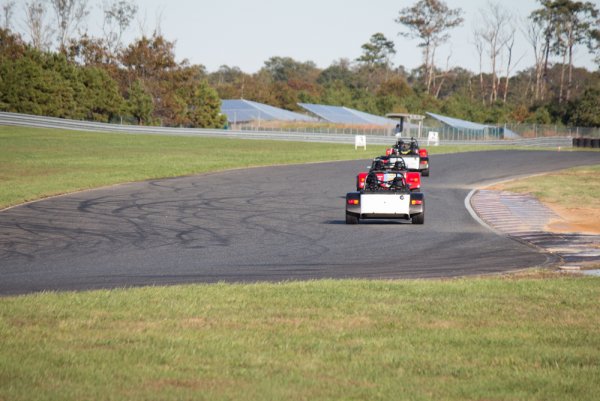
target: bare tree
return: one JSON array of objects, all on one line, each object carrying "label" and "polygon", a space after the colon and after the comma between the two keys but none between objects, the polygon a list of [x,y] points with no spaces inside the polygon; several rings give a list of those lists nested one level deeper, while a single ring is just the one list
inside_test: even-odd
[{"label": "bare tree", "polygon": [[[148,13],[145,9],[143,15],[139,14],[136,19],[137,28],[139,32],[140,36],[144,37],[153,36],[149,34],[148,23]],[[153,34],[158,36],[162,36],[162,26],[164,6],[155,11],[155,24]]]},{"label": "bare tree", "polygon": [[85,20],[89,12],[87,6],[87,0],[49,0],[56,14],[56,20],[58,27],[58,44],[60,49],[65,49],[70,38],[76,31],[80,31],[84,26]]},{"label": "bare tree", "polygon": [[46,6],[42,0],[34,0],[25,4],[25,23],[29,32],[32,46],[41,51],[48,51],[52,44],[54,32],[50,23],[46,23],[47,11]]},{"label": "bare tree", "polygon": [[473,32],[473,43],[475,46],[478,55],[479,63],[479,82],[481,99],[483,104],[485,104],[485,93],[483,73],[483,61],[484,43],[482,37],[476,29]]},{"label": "bare tree", "polygon": [[103,26],[104,38],[110,52],[115,53],[118,49],[122,47],[122,37],[125,31],[128,29],[138,10],[138,6],[133,1],[121,0],[111,0],[110,2],[106,1],[103,2],[103,11],[104,15]]},{"label": "bare tree", "polygon": [[567,9],[564,14],[566,17],[563,23],[564,27],[563,32],[563,41],[565,45],[565,53],[568,53],[568,79],[566,89],[565,101],[569,101],[572,84],[573,60],[574,47],[579,44],[584,43],[589,36],[592,27],[597,26],[599,11],[591,2],[579,2],[577,1],[567,5]]},{"label": "bare tree", "polygon": [[506,105],[509,88],[510,77],[512,70],[521,61],[524,56],[523,54],[514,64],[512,64],[513,56],[513,51],[515,43],[517,28],[513,25],[510,32],[509,31],[508,39],[505,43],[505,48],[508,60],[506,66],[506,73],[504,85],[503,102]]},{"label": "bare tree", "polygon": [[461,16],[462,12],[461,8],[451,9],[441,0],[420,0],[411,7],[408,7],[401,10],[398,18],[394,21],[403,25],[409,29],[409,32],[400,32],[400,35],[411,38],[416,38],[421,40],[418,46],[423,48],[424,62],[424,78],[427,91],[430,92],[434,77],[434,57],[436,48],[447,41],[450,37],[447,31],[462,24],[463,20]]},{"label": "bare tree", "polygon": [[437,89],[435,89],[435,98],[439,98],[440,93],[443,86],[446,80],[446,79],[450,74],[450,61],[452,54],[451,52],[447,57],[446,61],[446,65],[445,70],[441,71],[440,73],[435,75],[434,80],[434,87],[436,87],[436,83],[437,79],[441,78],[441,80],[437,85]]},{"label": "bare tree", "polygon": [[8,0],[3,2],[2,7],[2,14],[3,12],[2,19],[3,19],[2,24],[2,28],[8,30],[10,30],[12,21],[12,17],[14,13],[15,0]]},{"label": "bare tree", "polygon": [[[547,67],[550,54],[562,56],[562,62],[559,95],[559,103],[570,98],[570,91],[572,83],[573,53],[575,46],[590,41],[597,30],[598,22],[598,16],[600,12],[592,2],[587,2],[568,0],[540,0],[541,8],[533,11],[530,16],[531,20],[544,27],[545,45],[544,76],[547,80]],[[568,64],[568,80],[566,86],[566,95],[562,96],[565,91],[565,75]]]},{"label": "bare tree", "polygon": [[490,103],[496,102],[498,95],[498,78],[497,74],[498,68],[498,58],[502,50],[509,39],[509,35],[506,28],[509,27],[512,17],[510,12],[502,7],[499,3],[487,2],[487,10],[480,9],[481,20],[478,26],[475,30],[477,36],[479,36],[484,43],[487,49],[487,53],[490,58],[490,63],[492,78],[492,85],[489,97]]},{"label": "bare tree", "polygon": [[534,67],[535,81],[533,93],[533,101],[543,100],[545,92],[545,82],[544,78],[545,64],[544,64],[547,51],[548,42],[545,38],[545,27],[542,21],[533,19],[530,18],[530,23],[526,25],[523,29],[526,38],[533,50],[535,63]]}]

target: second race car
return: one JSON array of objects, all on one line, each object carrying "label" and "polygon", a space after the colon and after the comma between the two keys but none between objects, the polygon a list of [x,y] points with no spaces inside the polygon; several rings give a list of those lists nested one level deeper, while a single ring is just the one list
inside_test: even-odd
[{"label": "second race car", "polygon": [[402,157],[409,171],[419,171],[422,176],[429,176],[430,170],[429,158],[427,150],[420,148],[418,142],[414,137],[406,138],[399,137],[396,144],[393,147],[386,150],[386,156],[398,156]]},{"label": "second race car", "polygon": [[356,188],[358,190],[364,189],[365,181],[369,173],[374,172],[382,184],[380,185],[386,185],[385,183],[393,179],[398,172],[403,174],[407,183],[408,183],[411,191],[418,191],[421,187],[421,173],[417,171],[410,171],[409,172],[403,157],[391,156],[382,156],[374,159],[370,168],[369,172],[362,172],[357,175]]}]

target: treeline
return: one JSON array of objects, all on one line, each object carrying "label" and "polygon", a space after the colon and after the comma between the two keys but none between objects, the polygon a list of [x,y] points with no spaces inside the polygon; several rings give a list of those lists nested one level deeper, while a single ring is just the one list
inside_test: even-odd
[{"label": "treeline", "polygon": [[[487,95],[491,87],[491,74],[483,74],[484,86],[479,85],[480,76],[462,68],[455,68],[444,72],[444,81],[438,89],[436,95],[429,94],[421,83],[421,68],[408,72],[401,68],[392,69],[386,66],[369,66],[353,64],[348,60],[340,60],[324,70],[317,69],[311,62],[299,62],[289,58],[273,57],[267,61],[262,69],[255,74],[247,74],[234,67],[222,66],[217,72],[209,74],[209,81],[222,98],[245,98],[292,110],[300,110],[297,102],[345,106],[382,116],[390,112],[406,112],[421,114],[427,111],[477,122],[494,124],[513,123],[558,124],[578,126],[600,126],[600,74],[580,68],[574,68],[574,84],[570,101],[559,103],[557,96],[550,96],[545,100],[535,100],[531,93],[533,68],[519,72],[511,78],[511,86],[505,100],[487,101]],[[548,92],[558,94],[561,68],[558,64],[548,70]],[[504,94],[501,88],[502,100]]]},{"label": "treeline", "polygon": [[226,124],[226,117],[220,113],[220,100],[217,93],[208,83],[206,74],[202,66],[193,66],[175,60],[174,45],[157,34],[150,38],[142,37],[115,55],[109,53],[100,40],[86,37],[71,42],[59,52],[41,51],[23,41],[20,36],[5,29],[0,29],[0,110],[5,111],[104,122],[127,122],[136,124],[214,128],[223,128]]},{"label": "treeline", "polygon": [[[478,73],[460,67],[442,68],[436,64],[435,49],[451,39],[449,30],[463,23],[460,9],[450,10],[441,0],[420,0],[400,11],[397,21],[405,30],[402,35],[418,40],[423,52],[423,66],[410,71],[389,62],[396,52],[394,42],[377,32],[362,46],[362,55],[355,60],[341,59],[322,70],[310,61],[298,61],[288,57],[271,57],[257,73],[248,74],[233,66],[222,66],[215,72],[207,72],[204,66],[176,60],[175,45],[156,30],[152,36],[144,35],[127,45],[120,41],[138,9],[128,0],[103,1],[104,28],[102,37],[90,37],[82,28],[87,2],[82,0],[32,0],[25,3],[29,42],[10,29],[10,11],[15,1],[5,0],[5,26],[0,31],[0,110],[88,120],[194,127],[222,127],[227,123],[220,111],[220,99],[243,98],[299,112],[298,102],[345,106],[380,115],[392,112],[423,113],[427,111],[483,123],[531,123],[600,127],[600,71],[593,72],[573,66],[573,49],[586,45],[600,63],[600,23],[597,10],[592,3],[568,0],[539,0],[540,8],[532,13],[520,31],[525,32],[535,54],[535,65],[515,73],[513,50],[517,29],[507,11],[498,4],[488,3],[489,8],[482,16],[482,25],[473,32],[474,42],[480,57]],[[57,20],[48,23],[48,3],[54,8]],[[492,72],[484,73],[482,68],[486,54]],[[58,25],[58,32],[50,30]]]}]

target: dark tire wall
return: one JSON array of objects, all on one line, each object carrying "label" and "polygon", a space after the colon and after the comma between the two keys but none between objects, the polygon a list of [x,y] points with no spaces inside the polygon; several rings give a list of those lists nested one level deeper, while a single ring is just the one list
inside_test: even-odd
[{"label": "dark tire wall", "polygon": [[573,138],[573,147],[594,148],[600,148],[600,138],[583,137],[581,138]]}]

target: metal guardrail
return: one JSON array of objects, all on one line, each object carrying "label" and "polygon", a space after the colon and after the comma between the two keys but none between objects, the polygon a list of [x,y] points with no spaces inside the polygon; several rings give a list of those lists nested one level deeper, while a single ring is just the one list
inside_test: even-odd
[{"label": "metal guardrail", "polygon": [[[290,141],[355,144],[355,135],[344,134],[299,132],[246,131],[236,130],[214,129],[179,128],[150,126],[143,126],[125,125],[83,121],[5,112],[0,112],[0,125],[49,128],[111,133],[140,134],[184,136],[223,137],[227,138]],[[492,145],[538,147],[572,147],[572,137],[548,137],[542,138],[499,140],[441,140],[440,145]],[[368,144],[375,145],[388,145],[394,142],[395,138],[391,136],[382,136],[368,135]],[[427,138],[417,138],[423,145],[427,144]]]}]

